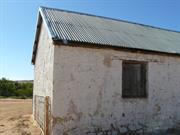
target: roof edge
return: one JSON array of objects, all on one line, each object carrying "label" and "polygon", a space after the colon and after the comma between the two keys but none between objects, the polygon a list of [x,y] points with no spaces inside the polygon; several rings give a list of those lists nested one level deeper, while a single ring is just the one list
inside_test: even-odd
[{"label": "roof edge", "polygon": [[41,24],[42,23],[42,19],[39,12],[38,13],[37,20],[35,34],[35,38],[33,48],[33,50],[31,62],[34,66],[35,62],[36,54],[37,50],[37,46],[39,37]]},{"label": "roof edge", "polygon": [[53,41],[54,37],[54,34],[53,33],[49,28],[49,24],[43,13],[43,8],[40,6],[38,10],[38,13],[36,27],[35,38],[33,48],[33,52],[31,62],[34,66],[36,57],[38,43],[39,37],[41,26],[42,21],[46,22],[45,23],[45,27],[47,28],[48,34],[51,38]]},{"label": "roof edge", "polygon": [[[138,48],[122,47],[113,45],[109,46],[101,44],[98,44],[86,42],[70,41],[68,41],[68,44],[64,44],[63,40],[53,39],[53,45],[61,45],[68,46],[79,47],[83,47],[87,48],[85,47],[94,48],[102,48],[102,49],[106,48],[113,49],[113,48],[117,50],[127,50],[136,52],[140,51],[138,52],[144,52],[154,54],[162,54],[160,55],[164,54],[174,56],[178,56],[179,58],[180,54],[180,53],[174,52],[166,52],[151,50],[144,49]],[[85,44],[87,45],[84,45]]]}]

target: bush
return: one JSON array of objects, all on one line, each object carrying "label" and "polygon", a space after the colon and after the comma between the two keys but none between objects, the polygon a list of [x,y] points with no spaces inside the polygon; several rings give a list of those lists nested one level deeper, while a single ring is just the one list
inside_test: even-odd
[{"label": "bush", "polygon": [[24,83],[18,82],[17,82],[5,79],[6,78],[2,78],[1,80],[0,78],[0,97],[10,97],[25,98],[32,98],[33,92],[33,83],[27,82],[22,82]]}]

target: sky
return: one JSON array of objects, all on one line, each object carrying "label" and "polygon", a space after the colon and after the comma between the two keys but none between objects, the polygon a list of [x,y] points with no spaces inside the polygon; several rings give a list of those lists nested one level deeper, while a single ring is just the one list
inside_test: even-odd
[{"label": "sky", "polygon": [[33,66],[31,63],[32,51],[35,34],[38,10],[39,6],[42,6],[58,8],[66,10],[81,12],[86,13],[103,16],[134,22],[140,23],[173,30],[180,31],[180,0],[0,0],[0,78],[4,77],[8,79],[15,80],[30,80],[34,78]]}]

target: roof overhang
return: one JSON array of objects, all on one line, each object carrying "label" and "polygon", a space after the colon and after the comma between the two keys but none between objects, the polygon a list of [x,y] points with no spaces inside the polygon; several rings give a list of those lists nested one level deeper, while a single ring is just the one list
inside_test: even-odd
[{"label": "roof overhang", "polygon": [[52,31],[50,31],[50,28],[49,30],[48,25],[46,21],[45,22],[46,19],[44,15],[43,14],[42,9],[43,11],[42,7],[39,7],[37,19],[36,27],[35,38],[33,48],[33,50],[31,62],[33,65],[35,64],[36,56],[38,45],[39,38],[41,27],[42,21],[44,21],[46,28],[48,32],[48,34],[51,38],[53,41],[54,37]]},{"label": "roof overhang", "polygon": [[37,48],[39,37],[41,26],[42,21],[42,17],[39,11],[38,13],[37,22],[36,27],[35,38],[33,48],[32,58],[31,61],[34,66],[35,62],[37,50]]}]

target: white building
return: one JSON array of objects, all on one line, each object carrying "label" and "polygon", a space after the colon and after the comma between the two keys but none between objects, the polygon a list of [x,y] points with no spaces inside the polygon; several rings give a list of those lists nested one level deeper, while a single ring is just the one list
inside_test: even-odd
[{"label": "white building", "polygon": [[59,135],[104,135],[108,134],[117,135],[121,133],[140,132],[167,132],[171,129],[178,129],[180,125],[180,32],[173,31],[154,27],[130,22],[97,16],[49,8],[41,7],[39,11],[32,60],[34,67],[34,89],[33,112],[35,119],[39,124],[46,134]]}]

